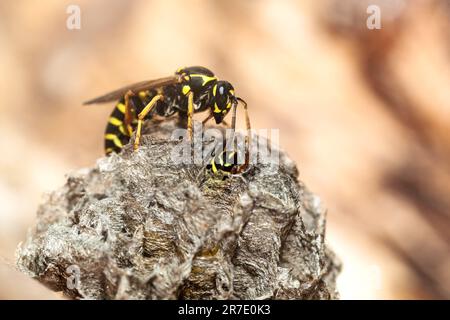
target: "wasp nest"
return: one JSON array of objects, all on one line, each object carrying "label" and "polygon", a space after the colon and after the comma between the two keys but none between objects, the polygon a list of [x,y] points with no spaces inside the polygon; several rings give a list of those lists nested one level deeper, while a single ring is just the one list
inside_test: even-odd
[{"label": "wasp nest", "polygon": [[84,169],[69,176],[64,186],[50,194],[38,210],[37,224],[17,252],[17,264],[19,269],[51,288],[73,298],[106,299],[330,299],[338,297],[335,282],[340,267],[334,255],[325,244],[325,211],[318,197],[310,192],[298,179],[297,166],[281,151],[277,174],[269,169],[270,164],[252,165],[246,173],[223,180],[211,175],[202,165],[172,164],[171,157],[173,146],[183,142],[168,139],[175,126],[173,121],[150,124],[138,152],[132,152],[128,145],[121,154],[100,159],[94,168]]}]

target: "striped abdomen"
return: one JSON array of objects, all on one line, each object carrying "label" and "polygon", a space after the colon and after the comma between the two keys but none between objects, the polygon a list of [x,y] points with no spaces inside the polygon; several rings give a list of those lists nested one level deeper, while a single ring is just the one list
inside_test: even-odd
[{"label": "striped abdomen", "polygon": [[105,152],[107,155],[113,152],[119,153],[122,149],[129,141],[132,134],[137,126],[137,116],[153,98],[156,94],[164,94],[164,100],[159,100],[151,112],[146,115],[144,119],[150,119],[155,114],[166,117],[171,115],[178,111],[180,107],[187,105],[187,98],[178,94],[181,89],[177,84],[173,86],[168,86],[161,90],[149,90],[140,92],[137,95],[129,97],[131,118],[131,130],[128,129],[124,123],[126,110],[125,105],[125,99],[123,98],[116,104],[115,108],[111,114],[105,131]]},{"label": "striped abdomen", "polygon": [[[108,123],[105,130],[105,144],[104,142],[105,152],[107,155],[113,152],[119,153],[123,147],[125,145],[129,142],[130,138],[130,134],[124,123],[125,115],[125,106],[124,99],[121,99],[116,105],[109,118]],[[133,130],[134,132],[135,123],[132,123]],[[134,110],[133,113],[134,116]]]},{"label": "striped abdomen", "polygon": [[[126,111],[125,102],[125,98],[123,98],[117,103],[108,120],[108,123],[105,130],[105,152],[108,156],[111,152],[119,153],[122,149],[129,141],[132,134],[135,130],[137,126],[137,116],[159,91],[155,90],[148,90],[140,92],[136,95],[129,97],[131,122],[130,124],[131,128],[127,128],[125,124],[125,115]],[[150,119],[155,112],[161,115],[166,115],[167,104],[163,101],[158,101],[153,111],[148,114],[144,119]]]}]

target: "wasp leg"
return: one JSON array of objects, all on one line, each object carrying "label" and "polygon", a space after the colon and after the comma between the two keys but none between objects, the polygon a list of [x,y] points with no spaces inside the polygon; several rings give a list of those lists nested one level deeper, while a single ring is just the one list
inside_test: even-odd
[{"label": "wasp leg", "polygon": [[191,144],[193,141],[193,121],[192,121],[194,109],[193,100],[193,93],[192,91],[188,93],[188,110],[187,114],[188,120],[187,125],[189,140],[190,138]]},{"label": "wasp leg", "polygon": [[202,125],[206,124],[213,116],[213,114],[211,113],[202,121]]},{"label": "wasp leg", "polygon": [[244,170],[249,164],[250,151],[251,143],[251,125],[248,110],[247,105],[248,104],[244,103],[245,117],[247,133],[246,138],[246,152],[245,165]]},{"label": "wasp leg", "polygon": [[124,97],[125,103],[124,123],[125,128],[128,132],[129,136],[131,136],[133,130],[131,125],[132,121],[132,113],[131,106],[132,102],[130,98],[136,95],[130,89],[125,95]]},{"label": "wasp leg", "polygon": [[146,115],[155,107],[157,102],[163,98],[163,97],[164,96],[159,94],[154,96],[151,100],[138,115],[138,123],[135,137],[134,146],[134,150],[137,150],[139,146],[141,134],[142,126],[143,121]]},{"label": "wasp leg", "polygon": [[[237,169],[237,173],[241,173],[242,172],[248,167],[250,159],[251,136],[251,125],[248,111],[247,104],[243,102],[245,114],[245,118],[246,124],[247,133],[245,139],[245,146],[246,150],[245,157],[245,163]],[[235,125],[236,109],[235,107],[233,114],[233,124],[232,122],[233,132],[235,129]]]},{"label": "wasp leg", "polygon": [[[205,125],[213,116],[213,114],[211,113],[202,121],[202,125]],[[230,125],[224,120],[222,120],[221,124],[222,124],[226,127],[230,127]]]},{"label": "wasp leg", "polygon": [[237,105],[238,104],[234,104],[233,108],[232,121],[232,125],[231,125],[233,133],[233,139],[234,137],[236,122]]}]

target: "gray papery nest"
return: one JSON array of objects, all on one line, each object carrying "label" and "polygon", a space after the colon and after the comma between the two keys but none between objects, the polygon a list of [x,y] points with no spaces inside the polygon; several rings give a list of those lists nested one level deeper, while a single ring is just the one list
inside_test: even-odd
[{"label": "gray papery nest", "polygon": [[325,244],[325,211],[319,198],[298,181],[298,172],[294,163],[281,151],[278,170],[274,173],[272,164],[253,164],[245,174],[222,180],[215,177],[200,165],[173,164],[170,159],[173,146],[181,142],[169,141],[170,133],[175,127],[174,121],[152,122],[147,125],[147,133],[138,152],[133,152],[129,146],[120,154],[99,159],[96,166],[70,174],[65,185],[49,195],[38,211],[37,224],[17,251],[17,264],[19,269],[51,288],[73,298],[104,299],[338,299],[335,281],[341,265]]}]

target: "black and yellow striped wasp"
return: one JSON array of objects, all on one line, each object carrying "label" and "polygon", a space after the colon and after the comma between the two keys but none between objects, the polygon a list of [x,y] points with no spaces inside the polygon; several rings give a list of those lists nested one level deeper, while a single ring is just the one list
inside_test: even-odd
[{"label": "black and yellow striped wasp", "polygon": [[236,109],[239,101],[243,104],[245,112],[247,131],[250,132],[250,122],[246,102],[235,94],[233,86],[227,81],[220,80],[207,68],[199,66],[194,66],[179,69],[171,76],[154,80],[143,81],[129,85],[83,103],[92,104],[118,101],[109,119],[105,132],[105,154],[121,151],[124,145],[128,143],[133,133],[135,132],[134,150],[138,150],[143,122],[155,115],[166,117],[176,114],[187,119],[188,138],[192,141],[193,137],[193,122],[192,118],[194,113],[209,110],[208,116],[203,120],[203,124],[213,118],[217,124],[225,123],[224,118],[233,107],[232,128],[234,132],[236,121]]},{"label": "black and yellow striped wasp", "polygon": [[233,174],[239,172],[240,172],[240,167],[235,165],[238,163],[237,153],[234,149],[230,151],[224,150],[213,156],[207,165],[206,168],[210,170],[215,174],[221,172],[225,179],[229,174]]}]

